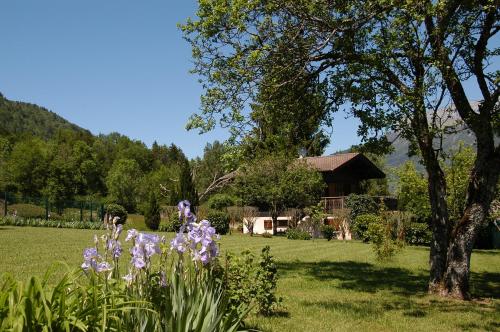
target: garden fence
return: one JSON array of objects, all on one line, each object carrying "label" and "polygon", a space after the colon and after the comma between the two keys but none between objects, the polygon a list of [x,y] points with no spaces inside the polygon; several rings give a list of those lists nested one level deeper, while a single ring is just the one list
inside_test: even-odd
[{"label": "garden fence", "polygon": [[0,198],[0,216],[16,216],[24,218],[28,218],[52,220],[95,221],[104,220],[105,211],[104,204],[100,202],[91,199],[83,200],[52,200],[47,197],[35,197],[12,193],[4,192]]}]

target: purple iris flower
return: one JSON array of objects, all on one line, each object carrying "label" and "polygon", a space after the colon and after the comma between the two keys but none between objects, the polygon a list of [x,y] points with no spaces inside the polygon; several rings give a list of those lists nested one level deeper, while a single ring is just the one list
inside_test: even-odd
[{"label": "purple iris flower", "polygon": [[97,263],[96,269],[95,267],[96,272],[100,273],[103,272],[111,271],[112,270],[112,266],[107,262],[102,262],[98,264]]},{"label": "purple iris flower", "polygon": [[146,265],[145,261],[144,261],[143,257],[139,256],[133,256],[131,262],[133,264],[135,268],[140,269],[144,268]]},{"label": "purple iris flower", "polygon": [[135,239],[139,233],[135,229],[131,229],[127,231],[127,235],[125,241],[130,241],[131,239]]},{"label": "purple iris flower", "polygon": [[112,252],[113,254],[113,258],[116,259],[120,257],[123,251],[122,246],[121,248],[121,243],[118,241],[116,241]]},{"label": "purple iris flower", "polygon": [[186,247],[185,246],[186,240],[183,234],[181,233],[177,233],[175,238],[171,241],[171,250],[175,250],[179,253],[181,254],[185,252],[186,251]]}]

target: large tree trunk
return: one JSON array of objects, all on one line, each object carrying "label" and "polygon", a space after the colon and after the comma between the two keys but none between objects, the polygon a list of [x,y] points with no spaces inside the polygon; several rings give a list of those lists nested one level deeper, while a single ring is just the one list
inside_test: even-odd
[{"label": "large tree trunk", "polygon": [[430,293],[441,293],[446,267],[448,243],[449,236],[448,213],[446,198],[446,187],[444,174],[439,166],[432,171],[428,171],[428,177],[429,195],[431,207],[431,217],[432,239],[430,247],[430,254],[429,258],[430,264],[430,277],[428,287]]},{"label": "large tree trunk", "polygon": [[431,211],[431,217],[432,239],[430,246],[430,276],[428,288],[430,293],[440,293],[443,287],[444,276],[446,269],[446,264],[449,235],[450,230],[448,216],[448,211],[446,199],[446,182],[444,173],[439,163],[438,156],[433,146],[433,137],[429,131],[429,126],[427,120],[427,116],[423,102],[416,107],[414,116],[411,122],[428,176],[428,189]]},{"label": "large tree trunk", "polygon": [[272,220],[273,231],[273,235],[277,235],[277,230],[278,216],[278,212],[273,211],[271,214]]},{"label": "large tree trunk", "polygon": [[445,294],[456,298],[465,299],[470,299],[469,287],[470,267],[470,260],[473,247],[479,231],[485,223],[489,208],[494,197],[499,175],[500,155],[499,150],[494,151],[492,144],[481,144],[478,139],[478,150],[475,165],[470,178],[468,187],[465,210],[463,215],[452,232],[447,257],[447,269],[445,275]]}]

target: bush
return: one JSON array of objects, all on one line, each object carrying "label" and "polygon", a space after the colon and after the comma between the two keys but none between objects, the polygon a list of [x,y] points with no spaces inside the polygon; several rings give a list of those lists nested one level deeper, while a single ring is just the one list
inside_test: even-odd
[{"label": "bush", "polygon": [[111,220],[115,217],[118,217],[119,219],[116,224],[125,224],[128,216],[126,209],[122,206],[118,204],[108,204],[106,207],[106,212],[108,216]]},{"label": "bush", "polygon": [[266,232],[262,234],[262,237],[267,238],[271,238],[274,236],[270,233]]},{"label": "bush", "polygon": [[224,288],[229,300],[231,310],[235,310],[242,305],[247,306],[255,302],[260,313],[267,316],[272,315],[280,306],[281,300],[276,297],[275,293],[278,279],[276,263],[270,253],[270,247],[266,246],[261,253],[260,259],[256,264],[254,255],[248,251],[244,251],[239,255],[228,254],[226,257],[225,274],[223,279],[225,283]]},{"label": "bush", "polygon": [[382,222],[382,218],[380,216],[372,214],[361,214],[356,217],[352,223],[352,231],[356,236],[356,237],[360,239],[364,242],[370,241],[370,237],[368,231],[369,225],[372,223]]},{"label": "bush", "polygon": [[376,255],[376,258],[381,261],[388,260],[394,256],[397,251],[401,248],[402,243],[397,240],[393,237],[391,224],[387,222],[382,218],[378,217],[376,218],[371,218],[371,220],[368,224],[368,229],[366,233],[373,245],[373,249]]},{"label": "bush", "polygon": [[221,211],[210,211],[208,214],[207,219],[210,223],[215,229],[218,234],[223,235],[227,234],[229,231],[229,223],[230,219],[228,213]]},{"label": "bush", "polygon": [[144,217],[145,217],[145,223],[148,228],[152,230],[158,230],[161,219],[160,211],[160,207],[157,201],[156,197],[154,193],[151,193],[147,208],[146,209]]},{"label": "bush", "polygon": [[332,225],[324,225],[321,227],[321,231],[323,235],[323,237],[329,241],[333,239],[335,236],[336,232]]},{"label": "bush", "polygon": [[288,239],[295,240],[309,240],[311,239],[311,235],[308,232],[296,229],[288,229],[286,232],[286,236]]},{"label": "bush", "polygon": [[363,195],[351,194],[346,199],[346,205],[350,210],[350,214],[349,216],[352,222],[354,220],[360,215],[365,214],[374,214],[378,213],[379,208],[378,204],[374,199],[374,198],[367,195]]},{"label": "bush", "polygon": [[170,214],[167,222],[162,224],[160,224],[158,229],[159,231],[170,232],[179,232],[181,225],[182,227],[182,222],[179,218],[179,213],[175,211]]},{"label": "bush", "polygon": [[[8,206],[8,212],[10,215],[14,215],[18,217],[34,219],[45,219],[46,215],[46,211],[45,207],[40,206],[32,204],[14,204]],[[55,212],[49,211],[49,219],[61,219],[61,216]]]},{"label": "bush", "polygon": [[0,218],[0,225],[5,226],[17,226],[21,227],[25,226],[32,227],[42,227],[61,228],[84,229],[91,229],[95,230],[104,228],[101,222],[80,221],[72,220],[48,220],[36,218],[24,218],[18,217],[8,216],[6,217]]},{"label": "bush", "polygon": [[223,210],[231,206],[235,205],[236,200],[233,196],[226,194],[216,194],[212,196],[208,200],[207,204],[208,208],[215,210]]},{"label": "bush", "polygon": [[421,223],[413,222],[405,227],[405,242],[412,245],[429,245],[431,241],[432,237],[432,233],[426,223]]}]

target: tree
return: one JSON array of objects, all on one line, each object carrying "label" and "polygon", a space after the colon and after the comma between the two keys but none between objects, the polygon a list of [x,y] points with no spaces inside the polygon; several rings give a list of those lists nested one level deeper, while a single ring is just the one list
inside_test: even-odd
[{"label": "tree", "polygon": [[428,186],[428,182],[424,175],[416,170],[415,165],[412,161],[408,161],[397,169],[396,173],[398,177],[397,194],[398,202],[399,206],[402,210],[410,212],[417,217],[420,222],[428,222],[431,216],[431,210],[429,201]]},{"label": "tree", "polygon": [[48,163],[47,152],[47,146],[43,141],[34,138],[23,140],[15,144],[9,158],[8,167],[12,184],[25,196],[39,196],[44,188],[46,183]]},{"label": "tree", "polygon": [[146,226],[150,229],[153,230],[158,230],[161,219],[160,211],[160,207],[157,200],[156,196],[154,192],[151,192],[150,195],[148,205],[144,215],[145,219]]},{"label": "tree", "polygon": [[171,202],[172,205],[177,205],[178,202],[182,200],[186,200],[190,201],[193,207],[199,205],[198,196],[193,180],[190,166],[189,161],[186,160],[180,164],[180,171],[178,185],[176,189],[171,197],[172,201]]},{"label": "tree", "polygon": [[[275,59],[276,70],[285,69],[297,64],[303,64],[310,76],[328,79],[327,93],[330,110],[346,109],[361,120],[359,131],[366,145],[382,151],[389,146],[385,132],[392,129],[410,141],[413,152],[418,151],[427,172],[433,239],[431,243],[429,291],[461,298],[469,298],[469,274],[470,258],[474,241],[487,216],[499,176],[500,148],[493,140],[500,130],[499,96],[500,92],[498,72],[487,66],[498,53],[489,43],[498,31],[499,0],[461,2],[450,0],[431,1],[411,0],[405,2],[376,0],[362,1],[321,0],[313,2],[304,0],[238,1],[199,1],[198,21],[189,20],[182,28],[192,46],[195,65],[194,72],[201,76],[206,91],[202,99],[202,113],[192,117],[191,126],[207,130],[214,126],[218,118],[224,125],[239,129],[248,120],[243,115],[247,105],[256,99],[259,82],[263,80],[268,59]],[[460,220],[450,220],[446,198],[447,184],[440,161],[442,154],[439,143],[444,130],[443,123],[451,121],[464,124],[477,138],[477,154],[468,181],[464,212]],[[471,102],[464,84],[466,80],[475,84],[483,97],[476,108]],[[287,53],[275,46],[285,42]],[[277,76],[276,85],[289,85]],[[289,59],[286,65],[280,65],[280,57]]]},{"label": "tree", "polygon": [[114,162],[107,176],[106,184],[108,188],[109,198],[112,202],[122,205],[129,212],[134,212],[136,208],[138,190],[142,174],[138,164],[134,160],[126,159],[119,159]]},{"label": "tree", "polygon": [[[251,158],[258,154],[278,153],[296,157],[300,154],[304,156],[316,156],[322,154],[326,146],[331,141],[325,129],[331,126],[332,119],[327,104],[327,81],[321,82],[318,77],[310,75],[303,62],[295,63],[293,57],[298,55],[288,51],[288,44],[280,39],[274,47],[278,50],[269,56],[277,58],[268,58],[263,67],[263,76],[257,87],[258,91],[255,100],[251,105],[252,112],[250,116],[253,126],[249,134],[244,137],[244,144],[247,156]],[[275,84],[280,82],[290,82],[287,84]],[[300,38],[296,42],[301,43]],[[301,58],[305,58],[303,53]]]},{"label": "tree", "polygon": [[273,220],[273,230],[275,235],[277,232],[277,217],[284,212],[286,208],[302,208],[317,203],[324,188],[324,183],[320,174],[316,171],[312,169],[304,162],[297,160],[291,160],[283,157],[269,156],[249,163],[238,171],[238,175],[235,181],[236,190],[246,205],[256,206],[262,209],[267,209],[270,213]]}]

